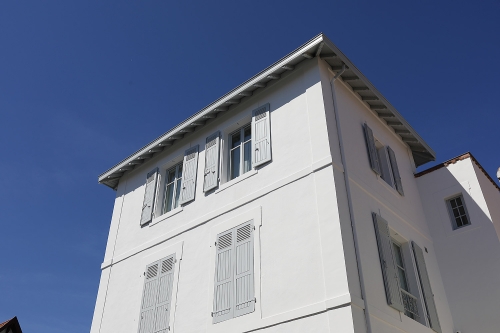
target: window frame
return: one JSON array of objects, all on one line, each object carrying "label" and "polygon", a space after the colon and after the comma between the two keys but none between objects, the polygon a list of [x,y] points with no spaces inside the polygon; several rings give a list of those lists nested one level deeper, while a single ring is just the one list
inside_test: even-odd
[{"label": "window frame", "polygon": [[[177,191],[182,184],[183,161],[176,163],[172,166],[166,169],[165,174],[165,179],[163,185],[163,189],[162,204],[160,214],[160,216],[170,212],[180,207],[179,201],[180,199],[180,191],[178,194]],[[168,189],[169,184],[173,184],[173,188],[172,193],[173,193],[172,200],[176,200],[177,205],[173,204],[170,210],[166,209],[167,205],[167,201]],[[175,172],[174,181],[168,183],[169,174],[175,168]],[[181,169],[181,177],[179,177],[179,169]]]},{"label": "window frame", "polygon": [[[232,131],[228,135],[228,143],[227,154],[228,160],[226,177],[228,182],[236,179],[242,176],[253,169],[252,152],[252,145],[253,137],[252,126],[251,122],[250,122]],[[240,148],[239,167],[238,174],[236,177],[232,177],[232,165],[233,161],[232,156],[232,151]],[[247,144],[250,147],[249,152],[250,165],[249,169],[245,171],[245,147]],[[239,132],[240,138],[240,144],[236,147],[232,148],[233,142],[233,136]],[[245,141],[245,130],[248,128],[250,131],[250,139]]]},{"label": "window frame", "polygon": [[[452,225],[452,229],[454,230],[461,229],[468,226],[472,225],[471,220],[465,202],[464,197],[462,193],[459,194],[445,199],[448,212]],[[462,222],[462,216],[466,217],[468,222],[467,224],[463,224],[459,227],[456,220],[456,218],[453,212],[453,208],[450,201],[458,199],[459,197],[461,200],[463,209],[465,214],[461,214],[459,217]]]},{"label": "window frame", "polygon": [[[397,270],[398,270],[398,280],[400,291],[401,297],[404,305],[404,298],[403,294],[407,294],[416,299],[417,313],[419,306],[423,307],[421,303],[424,301],[420,295],[415,296],[412,291],[411,284],[410,280],[408,276],[408,271],[407,264],[405,261],[406,257],[405,252],[403,248],[404,245],[392,237],[391,238],[393,259]],[[411,312],[405,308],[404,313],[406,316],[416,321],[420,321],[416,318],[420,318],[419,313],[415,314]],[[407,288],[407,290],[402,287],[401,283],[399,269],[403,271],[405,283]],[[401,259],[402,266],[399,265],[398,255],[394,252],[394,247],[397,247],[399,251],[399,255]],[[419,282],[415,271],[412,270],[415,279]],[[420,294],[419,290],[416,291]]]}]

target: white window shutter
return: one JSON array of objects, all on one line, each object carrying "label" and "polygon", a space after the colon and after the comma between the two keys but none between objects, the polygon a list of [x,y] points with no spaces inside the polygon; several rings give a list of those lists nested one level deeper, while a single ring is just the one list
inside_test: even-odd
[{"label": "white window shutter", "polygon": [[148,173],[145,187],[145,191],[142,209],[140,224],[143,225],[151,221],[153,214],[154,205],[155,201],[156,189],[158,174],[158,168],[155,168],[154,170]]},{"label": "white window shutter", "polygon": [[392,167],[393,176],[397,191],[402,195],[404,195],[401,178],[400,175],[394,151],[388,146],[387,145],[387,150],[389,155],[389,159]]},{"label": "white window shutter", "polygon": [[399,282],[397,274],[397,269],[394,261],[394,257],[392,251],[392,244],[389,231],[388,224],[382,217],[375,213],[372,213],[378,247],[386,294],[388,305],[399,311],[404,312],[404,306],[401,297]]},{"label": "white window shutter", "polygon": [[195,196],[196,186],[197,171],[198,157],[198,150],[199,146],[197,145],[190,148],[185,151],[184,159],[183,164],[183,173],[181,189],[180,200],[179,204],[183,204],[190,201],[194,200]]},{"label": "white window shutter", "polygon": [[154,262],[156,263],[151,264],[146,267],[145,278],[142,300],[140,317],[139,324],[139,333],[152,333],[154,325],[155,317],[155,310],[156,300],[158,296],[159,266],[159,262]]},{"label": "white window shutter", "polygon": [[364,131],[365,138],[371,169],[379,175],[381,174],[380,165],[374,138],[373,133],[370,127],[365,123],[363,127]]},{"label": "white window shutter", "polygon": [[425,263],[424,254],[422,250],[416,243],[412,241],[412,245],[417,268],[422,290],[424,295],[423,296],[425,301],[429,323],[431,328],[438,333],[442,332],[440,325],[436,307],[428,273],[426,267]]},{"label": "white window shutter", "polygon": [[249,313],[254,312],[255,308],[254,283],[253,232],[253,223],[250,222],[236,228],[236,250],[235,254],[236,258],[235,283],[235,298],[234,317],[240,316]]},{"label": "white window shutter", "polygon": [[219,170],[219,152],[220,132],[218,131],[206,139],[205,152],[205,158],[204,181],[204,192],[208,191],[218,186]]},{"label": "white window shutter", "polygon": [[271,146],[270,123],[270,106],[271,105],[267,104],[256,109],[252,113],[252,149],[253,153],[252,158],[254,168],[255,167],[263,164],[271,160]]},{"label": "white window shutter", "polygon": [[171,301],[175,264],[175,254],[159,261],[159,281],[157,302],[155,308],[154,332],[167,332],[169,329],[169,322],[171,310]]},{"label": "white window shutter", "polygon": [[213,318],[213,323],[217,323],[229,319],[233,317],[234,309],[234,248],[235,250],[234,228],[218,235],[216,243],[216,258],[215,281],[214,291],[213,310],[212,314]]}]

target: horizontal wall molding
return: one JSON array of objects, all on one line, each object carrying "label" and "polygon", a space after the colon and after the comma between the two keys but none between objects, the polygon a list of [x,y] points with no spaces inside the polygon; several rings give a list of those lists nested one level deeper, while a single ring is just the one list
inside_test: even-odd
[{"label": "horizontal wall molding", "polygon": [[309,166],[293,174],[283,178],[267,186],[247,195],[244,197],[222,207],[214,210],[173,230],[163,234],[132,249],[116,256],[102,263],[101,269],[104,269],[124,260],[139,253],[173,238],[191,229],[195,228],[208,222],[213,219],[225,214],[246,204],[294,182],[310,175],[332,165],[332,157],[328,156],[314,162]]}]

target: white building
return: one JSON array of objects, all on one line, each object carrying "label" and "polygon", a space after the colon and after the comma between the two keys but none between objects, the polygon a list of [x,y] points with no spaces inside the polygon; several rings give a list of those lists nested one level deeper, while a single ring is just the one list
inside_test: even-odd
[{"label": "white building", "polygon": [[292,332],[499,332],[500,289],[496,282],[500,280],[500,195],[498,187],[469,154],[416,175],[416,167],[436,159],[433,151],[380,93],[325,35],[320,34],[101,175],[98,181],[117,191],[91,332]]}]

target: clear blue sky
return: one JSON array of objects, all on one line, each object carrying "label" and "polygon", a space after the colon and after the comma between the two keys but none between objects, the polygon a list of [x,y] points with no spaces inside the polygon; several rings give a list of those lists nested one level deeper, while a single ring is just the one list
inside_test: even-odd
[{"label": "clear blue sky", "polygon": [[382,92],[436,152],[440,162],[470,150],[493,177],[500,163],[499,145],[500,5],[499,0],[465,1],[387,1],[382,4],[375,1],[226,2],[158,1],[0,1],[0,140],[2,153],[0,161],[0,230],[2,249],[0,257],[0,321],[17,315],[25,333],[89,332],[115,192],[97,182],[97,175],[320,32],[324,32]]}]

